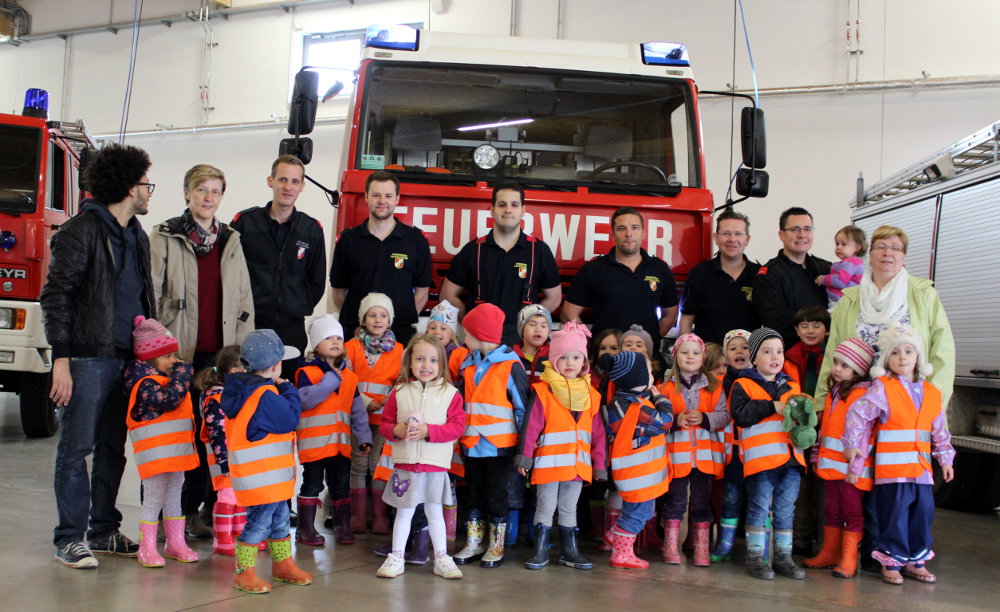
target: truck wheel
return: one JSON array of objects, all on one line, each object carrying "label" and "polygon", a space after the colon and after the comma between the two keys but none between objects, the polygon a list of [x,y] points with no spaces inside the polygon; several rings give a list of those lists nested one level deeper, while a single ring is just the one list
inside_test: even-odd
[{"label": "truck wheel", "polygon": [[20,387],[20,408],[22,428],[27,437],[49,437],[55,434],[59,426],[57,411],[55,405],[48,397],[51,387],[51,374],[23,374]]},{"label": "truck wheel", "polygon": [[934,468],[935,484],[934,488],[936,505],[943,508],[961,511],[975,511],[975,497],[980,494],[976,487],[979,476],[979,468],[983,458],[983,454],[978,452],[965,450],[958,450],[955,457],[954,466],[955,476],[951,483],[944,483],[941,479],[939,466],[935,463]]}]

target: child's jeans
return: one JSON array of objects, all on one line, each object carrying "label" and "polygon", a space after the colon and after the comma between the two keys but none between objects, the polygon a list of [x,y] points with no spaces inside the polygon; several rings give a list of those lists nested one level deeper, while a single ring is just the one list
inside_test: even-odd
[{"label": "child's jeans", "polygon": [[616,523],[616,527],[631,534],[638,534],[655,514],[655,499],[651,499],[643,502],[638,503],[623,501],[621,514]]},{"label": "child's jeans", "polygon": [[801,467],[784,467],[767,470],[745,477],[748,502],[746,525],[765,528],[768,516],[773,512],[772,527],[777,530],[793,530],[795,506],[802,474]]},{"label": "child's jeans", "polygon": [[745,500],[744,468],[737,452],[732,459],[725,469],[722,511],[720,515],[724,518],[737,518],[741,516]]},{"label": "child's jeans", "polygon": [[266,539],[283,539],[289,537],[290,531],[289,509],[287,499],[267,504],[247,507],[247,522],[241,535],[237,538],[240,543],[251,545],[255,545]]}]

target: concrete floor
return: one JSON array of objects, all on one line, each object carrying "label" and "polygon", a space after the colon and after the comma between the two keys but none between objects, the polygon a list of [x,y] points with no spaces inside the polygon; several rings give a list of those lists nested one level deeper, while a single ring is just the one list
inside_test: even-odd
[{"label": "concrete floor", "polygon": [[[553,564],[541,571],[527,571],[520,563],[531,554],[523,543],[508,554],[505,565],[492,571],[469,565],[462,581],[447,582],[432,575],[430,567],[407,566],[407,574],[394,580],[378,580],[374,573],[381,561],[370,550],[385,541],[385,536],[360,536],[353,546],[297,547],[295,560],[314,575],[314,584],[302,588],[278,583],[269,595],[250,596],[231,589],[232,559],[212,555],[209,540],[191,542],[204,560],[188,565],[172,562],[160,570],[143,569],[132,559],[102,557],[97,570],[70,570],[54,561],[51,535],[56,519],[51,476],[57,438],[27,440],[21,433],[16,397],[0,392],[0,449],[4,474],[0,486],[0,572],[4,585],[1,610],[223,610],[326,609],[357,610],[461,610],[467,612],[555,609],[576,611],[709,610],[735,605],[742,611],[791,609],[832,610],[847,607],[898,610],[984,610],[1000,608],[992,591],[1000,584],[1000,522],[994,517],[939,511],[935,527],[937,559],[928,564],[941,580],[935,586],[908,581],[901,587],[885,586],[874,573],[849,580],[834,579],[827,571],[810,571],[805,582],[780,578],[768,583],[745,576],[740,560],[705,569],[656,563],[646,572],[611,570],[606,557],[588,541],[583,550],[596,562],[594,571],[578,571]],[[138,476],[129,463],[118,502],[125,517],[124,532],[137,540]],[[258,566],[263,576],[269,576],[269,562],[263,554]]]}]

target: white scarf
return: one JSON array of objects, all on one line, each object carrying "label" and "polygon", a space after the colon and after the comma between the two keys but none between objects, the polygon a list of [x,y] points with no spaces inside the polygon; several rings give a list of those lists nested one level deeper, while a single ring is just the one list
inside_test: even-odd
[{"label": "white scarf", "polygon": [[871,267],[867,266],[861,280],[859,289],[860,301],[860,316],[864,322],[874,325],[882,325],[892,320],[900,320],[908,310],[908,285],[909,275],[904,266],[880,291],[875,284]]}]

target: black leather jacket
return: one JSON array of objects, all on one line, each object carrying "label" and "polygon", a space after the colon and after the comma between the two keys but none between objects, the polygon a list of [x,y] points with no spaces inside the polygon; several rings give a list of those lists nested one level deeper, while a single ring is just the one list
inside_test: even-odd
[{"label": "black leather jacket", "polygon": [[[74,357],[116,357],[115,336],[115,294],[117,283],[114,255],[110,237],[110,229],[101,217],[103,204],[89,199],[83,203],[82,212],[63,224],[51,240],[51,258],[46,283],[40,294],[46,336],[52,347],[53,358]],[[138,219],[133,219],[128,229],[136,229],[137,260],[144,287],[143,302],[151,317],[155,317],[154,292],[150,272],[150,252],[148,236],[142,231]]]}]

